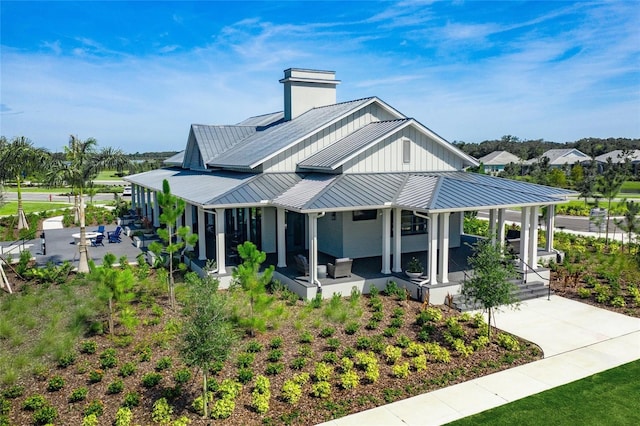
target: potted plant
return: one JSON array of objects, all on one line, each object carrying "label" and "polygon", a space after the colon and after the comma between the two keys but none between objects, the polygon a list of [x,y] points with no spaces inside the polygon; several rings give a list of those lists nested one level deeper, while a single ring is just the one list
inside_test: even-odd
[{"label": "potted plant", "polygon": [[421,276],[423,274],[424,270],[422,263],[415,257],[413,257],[408,263],[405,272],[408,277],[413,278],[417,278]]},{"label": "potted plant", "polygon": [[150,219],[146,217],[145,216],[142,220],[142,224],[144,228],[143,231],[145,237],[150,237],[154,235],[153,225]]}]

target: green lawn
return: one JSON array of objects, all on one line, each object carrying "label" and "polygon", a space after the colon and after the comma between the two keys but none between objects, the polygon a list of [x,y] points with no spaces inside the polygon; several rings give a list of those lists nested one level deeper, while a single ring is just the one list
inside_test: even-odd
[{"label": "green lawn", "polygon": [[[68,193],[71,189],[67,187],[57,187],[53,188],[41,187],[33,187],[22,187],[21,190],[24,193],[46,193],[57,194]],[[17,193],[17,186],[5,186],[4,189],[6,192]]]},{"label": "green lawn", "polygon": [[539,425],[543,424],[564,425],[627,425],[640,424],[640,360],[621,366],[514,402],[450,423],[455,426],[484,424],[499,425]]},{"label": "green lawn", "polygon": [[100,171],[97,176],[95,180],[122,180],[122,178],[115,175],[117,171],[113,170],[107,170],[105,171]]},{"label": "green lawn", "polygon": [[[70,207],[72,204],[65,203],[43,202],[39,202],[23,201],[23,208],[26,213],[38,212],[46,210],[51,210]],[[17,201],[10,201],[0,208],[0,215],[15,215],[17,212]]]},{"label": "green lawn", "polygon": [[626,193],[631,193],[640,194],[640,181],[627,181],[622,184],[621,192]]}]

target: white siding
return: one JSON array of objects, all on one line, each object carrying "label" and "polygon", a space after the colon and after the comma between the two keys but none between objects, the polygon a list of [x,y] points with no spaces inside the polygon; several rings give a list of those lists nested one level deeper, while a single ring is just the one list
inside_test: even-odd
[{"label": "white siding", "polygon": [[[343,173],[407,172],[422,171],[450,171],[461,170],[463,166],[462,159],[439,143],[434,141],[414,127],[409,126],[394,134],[368,149],[344,164]],[[407,163],[403,162],[403,142],[405,138],[411,141],[410,161]]]},{"label": "white siding", "polygon": [[381,108],[376,104],[371,104],[359,110],[328,127],[319,131],[312,136],[302,141],[295,146],[284,151],[263,164],[263,172],[292,172],[296,171],[297,164],[304,159],[337,141],[343,138],[354,131],[374,121],[378,121],[389,120],[397,118]]}]

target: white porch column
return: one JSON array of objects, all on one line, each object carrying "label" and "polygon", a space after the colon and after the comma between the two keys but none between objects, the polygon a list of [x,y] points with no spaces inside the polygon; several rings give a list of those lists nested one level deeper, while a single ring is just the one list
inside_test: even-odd
[{"label": "white porch column", "polygon": [[449,238],[449,212],[445,212],[440,215],[439,226],[439,246],[440,256],[439,263],[440,265],[439,270],[440,272],[438,278],[441,283],[444,284],[448,283],[448,270]]},{"label": "white porch column", "polygon": [[402,210],[399,208],[394,209],[393,220],[394,243],[393,254],[393,272],[402,273],[401,256],[401,243],[402,239],[401,222],[401,214]]},{"label": "white porch column", "polygon": [[317,272],[318,261],[317,258],[317,223],[318,213],[308,213],[309,229],[309,281],[312,285],[318,283]]},{"label": "white porch column", "polygon": [[526,273],[527,267],[525,263],[529,258],[529,245],[530,231],[529,227],[530,219],[530,211],[529,207],[523,207],[521,211],[521,219],[520,242],[520,251],[519,255],[521,260],[521,271]]},{"label": "white porch column", "polygon": [[[192,233],[194,232],[193,227],[193,222],[192,205],[188,203],[185,203],[184,220],[184,226],[185,226],[189,227]],[[192,250],[192,246],[187,246],[187,248],[190,252]]]},{"label": "white porch column", "polygon": [[433,213],[429,215],[429,264],[428,268],[429,280],[429,284],[433,285],[437,284],[437,268],[438,226],[438,213]]},{"label": "white porch column", "polygon": [[131,184],[131,209],[135,211],[136,207],[136,204],[137,188],[135,184]]},{"label": "white porch column", "polygon": [[159,214],[160,216],[160,209],[158,201],[158,192],[154,190],[153,197],[154,201],[153,208],[153,223],[154,227],[159,227],[160,225]]},{"label": "white porch column", "polygon": [[555,220],[555,205],[547,205],[546,232],[546,242],[545,251],[549,252],[553,251]]},{"label": "white porch column", "polygon": [[505,210],[506,209],[502,208],[498,210],[498,214],[497,225],[498,226],[497,233],[497,239],[500,244],[500,246],[504,247],[505,243],[506,236],[505,225]]},{"label": "white porch column", "polygon": [[495,245],[497,236],[496,233],[496,209],[490,209],[489,212],[489,226],[488,230],[492,245]]},{"label": "white porch column", "polygon": [[151,215],[151,208],[152,204],[151,197],[151,191],[150,189],[146,189],[147,201],[146,199],[145,210],[145,217],[147,217],[150,221]]},{"label": "white porch column", "polygon": [[529,249],[529,258],[528,262],[531,268],[537,269],[537,262],[538,232],[538,206],[534,206],[530,208],[530,221],[529,226],[530,230]]},{"label": "white porch column", "polygon": [[144,205],[144,188],[137,186],[137,207],[140,211],[140,215],[143,215]]},{"label": "white porch column", "polygon": [[204,209],[199,205],[197,210],[198,220],[198,245],[199,253],[198,260],[207,260],[206,249],[206,242],[205,238],[206,234],[205,221],[205,214]]},{"label": "white porch column", "polygon": [[278,207],[276,210],[276,217],[277,225],[276,223],[277,241],[277,255],[278,259],[277,263],[277,267],[282,268],[287,267],[286,260],[286,240],[285,217],[285,209]]},{"label": "white porch column", "polygon": [[381,272],[384,274],[390,274],[391,272],[390,265],[391,267],[391,209],[382,209],[382,268]]},{"label": "white porch column", "polygon": [[245,208],[244,211],[245,226],[246,232],[247,240],[251,241],[251,219],[250,215],[251,213],[250,208]]},{"label": "white porch column", "polygon": [[225,232],[225,209],[221,209],[215,209],[215,217],[216,239],[216,260],[219,274],[226,274],[226,255]]}]

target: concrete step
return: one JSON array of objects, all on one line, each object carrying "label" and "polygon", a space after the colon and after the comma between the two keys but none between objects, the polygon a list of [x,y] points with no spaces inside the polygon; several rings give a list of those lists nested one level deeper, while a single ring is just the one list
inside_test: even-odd
[{"label": "concrete step", "polygon": [[[547,297],[549,293],[548,287],[542,281],[533,281],[525,283],[521,281],[513,281],[517,288],[514,290],[513,294],[518,300],[523,301],[543,297]],[[462,312],[480,309],[483,307],[478,303],[474,303],[467,301],[460,295],[455,295],[453,301],[453,307]]]}]

